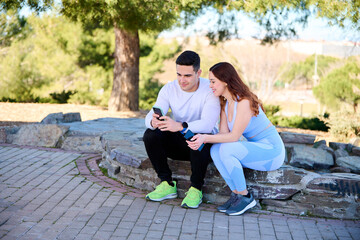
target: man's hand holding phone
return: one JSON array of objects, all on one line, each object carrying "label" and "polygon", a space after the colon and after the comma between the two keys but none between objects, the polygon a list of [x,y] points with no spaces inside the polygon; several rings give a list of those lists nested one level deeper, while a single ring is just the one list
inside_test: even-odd
[{"label": "man's hand holding phone", "polygon": [[161,109],[157,107],[153,107],[153,110],[154,112],[151,124],[154,128],[158,128],[162,131],[166,131],[175,132],[182,130],[182,126],[181,123],[175,121],[169,117],[168,116],[164,116],[162,111]]}]

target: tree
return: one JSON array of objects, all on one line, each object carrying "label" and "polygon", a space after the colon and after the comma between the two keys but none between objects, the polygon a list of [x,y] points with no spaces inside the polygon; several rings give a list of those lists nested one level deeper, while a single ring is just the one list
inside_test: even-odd
[{"label": "tree", "polygon": [[[286,70],[281,76],[279,80],[283,82],[296,85],[298,83],[303,84],[305,83],[307,87],[310,82],[310,87],[314,86],[313,82],[314,78],[313,77],[315,73],[315,55],[311,55],[304,60],[306,61],[297,62],[299,63],[294,63],[289,66],[286,64],[281,67]],[[320,78],[327,75],[327,73],[342,64],[343,61],[337,58],[321,55],[317,55],[317,74]]]},{"label": "tree", "polygon": [[350,58],[344,66],[333,70],[326,76],[320,80],[320,84],[313,88],[314,96],[318,98],[321,103],[331,108],[335,109],[339,109],[342,103],[350,104],[353,108],[353,111],[356,112],[357,105],[360,101],[360,59]]},{"label": "tree", "polygon": [[[358,22],[360,1],[334,1],[296,0],[292,1],[276,0],[259,1],[255,0],[244,1],[216,0],[211,1],[203,0],[170,0],[166,1],[150,0],[108,0],[104,1],[86,0],[62,0],[61,12],[65,15],[76,21],[80,20],[85,24],[90,22],[109,27],[113,26],[115,32],[114,73],[113,86],[109,104],[109,110],[138,110],[139,66],[140,49],[139,44],[139,31],[150,32],[159,32],[170,27],[179,21],[181,13],[185,13],[184,21],[185,25],[205,7],[212,6],[221,13],[230,10],[242,11],[250,15],[266,28],[267,33],[264,37],[264,42],[270,42],[283,36],[293,36],[296,32],[292,22],[300,22],[305,24],[312,11],[320,17],[327,17],[332,24],[343,26],[346,20],[350,20],[358,31],[360,28]],[[20,8],[26,4],[36,10],[40,11],[51,5],[54,0],[8,0],[1,3],[0,11],[15,8]],[[217,33],[210,33],[210,37],[220,40],[226,37],[230,33],[221,27],[216,29]],[[294,12],[299,13],[295,19],[290,16]],[[220,26],[224,21],[219,21]]]}]

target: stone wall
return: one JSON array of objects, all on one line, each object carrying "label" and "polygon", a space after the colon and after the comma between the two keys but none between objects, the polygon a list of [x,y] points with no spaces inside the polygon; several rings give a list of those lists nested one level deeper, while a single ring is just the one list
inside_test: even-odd
[{"label": "stone wall", "polygon": [[[244,169],[248,187],[263,208],[279,212],[306,215],[310,215],[348,219],[360,219],[360,147],[349,144],[322,141],[314,143],[315,139],[314,135],[281,132],[280,134],[286,146],[287,154],[284,165],[276,171],[264,172]],[[37,124],[18,127],[0,129],[0,142],[39,146],[58,147],[83,151],[102,152],[102,160],[99,165],[107,169],[110,176],[130,186],[151,191],[159,182],[148,158],[142,140],[142,136],[145,130],[143,119],[125,119],[106,118],[83,122],[57,122],[57,124]],[[217,204],[223,203],[228,197],[231,192],[213,164],[209,164],[203,191],[205,201]],[[173,176],[178,182],[179,196],[183,197],[190,184],[190,164],[186,161],[176,161],[169,159],[169,164],[173,172]]]}]

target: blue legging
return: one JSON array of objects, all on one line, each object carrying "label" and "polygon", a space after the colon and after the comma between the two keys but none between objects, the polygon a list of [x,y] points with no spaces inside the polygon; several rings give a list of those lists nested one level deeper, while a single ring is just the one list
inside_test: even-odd
[{"label": "blue legging", "polygon": [[241,141],[235,142],[214,144],[211,149],[211,156],[215,165],[231,190],[242,191],[246,189],[246,181],[244,176],[243,167],[263,171],[271,171],[280,168],[285,159],[285,150],[283,142],[275,128],[272,126],[253,138],[247,141]]}]

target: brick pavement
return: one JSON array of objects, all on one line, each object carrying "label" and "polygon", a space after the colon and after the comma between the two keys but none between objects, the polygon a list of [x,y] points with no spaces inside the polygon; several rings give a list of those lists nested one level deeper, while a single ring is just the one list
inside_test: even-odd
[{"label": "brick pavement", "polygon": [[238,240],[243,239],[317,239],[359,239],[360,233],[360,222],[356,221],[303,217],[273,213],[265,211],[258,211],[248,212],[241,216],[234,216],[230,217],[215,211],[215,206],[210,204],[204,204],[198,209],[184,209],[179,207],[180,199],[170,200],[163,203],[149,202],[144,199],[145,194],[141,191],[121,184],[103,175],[95,162],[102,156],[60,150],[0,144],[0,239],[80,239],[184,239],[234,239]]}]

